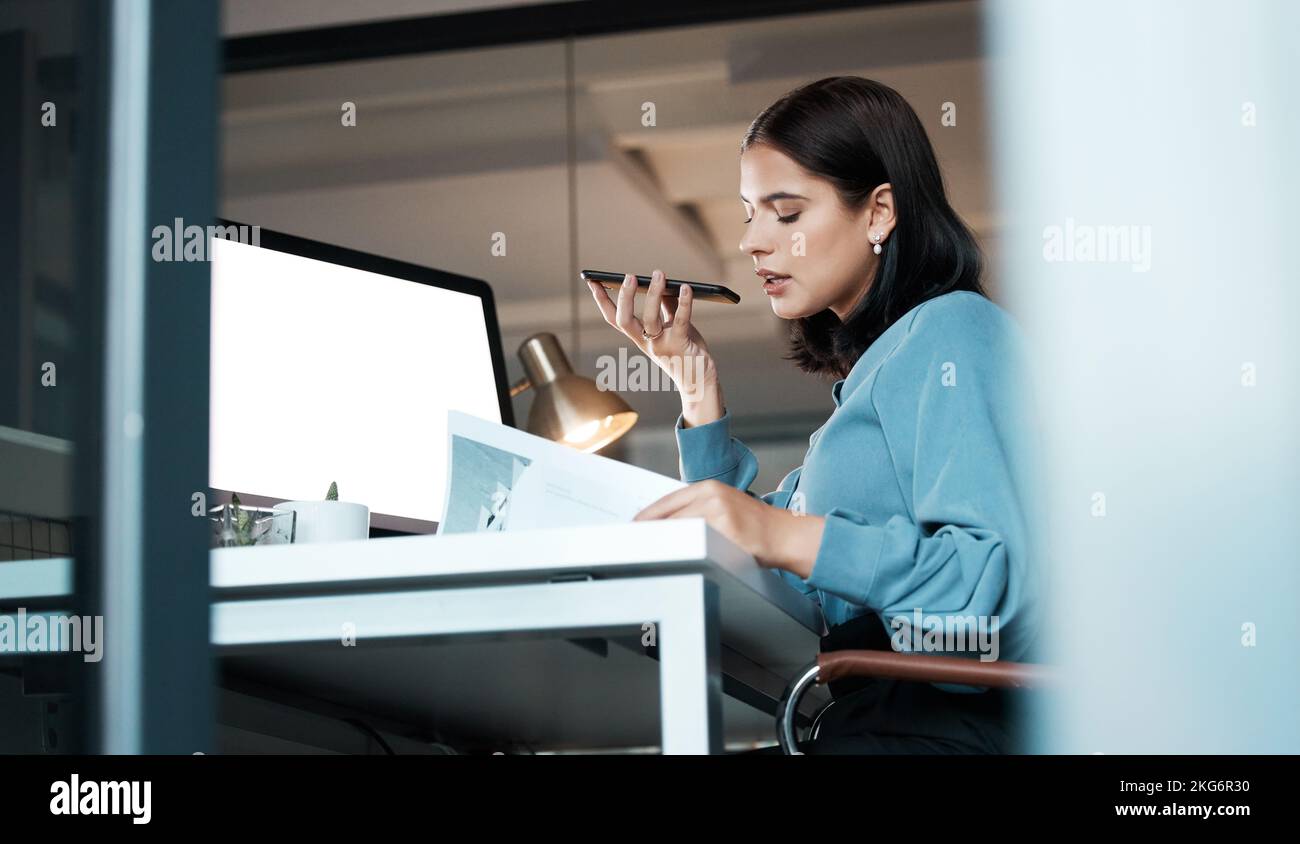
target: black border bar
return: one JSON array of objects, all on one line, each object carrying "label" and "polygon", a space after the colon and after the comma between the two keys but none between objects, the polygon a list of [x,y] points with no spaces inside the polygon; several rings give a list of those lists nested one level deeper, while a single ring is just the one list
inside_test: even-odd
[{"label": "black border bar", "polygon": [[924,2],[930,0],[712,0],[706,3],[695,0],[662,0],[646,3],[623,0],[578,0],[389,20],[234,37],[224,40],[224,72],[236,73],[381,58],[458,49],[466,49],[710,23]]}]

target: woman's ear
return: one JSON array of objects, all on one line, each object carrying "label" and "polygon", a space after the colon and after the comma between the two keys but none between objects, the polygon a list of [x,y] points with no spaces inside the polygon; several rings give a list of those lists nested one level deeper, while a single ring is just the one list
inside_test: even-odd
[{"label": "woman's ear", "polygon": [[874,189],[867,203],[868,215],[868,238],[879,234],[881,242],[886,241],[892,232],[896,222],[895,207],[892,191],[892,184],[884,183]]}]

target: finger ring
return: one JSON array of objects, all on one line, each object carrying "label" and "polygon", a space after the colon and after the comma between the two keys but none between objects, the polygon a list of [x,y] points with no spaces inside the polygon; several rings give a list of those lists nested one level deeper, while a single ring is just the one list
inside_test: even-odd
[{"label": "finger ring", "polygon": [[659,336],[664,332],[664,328],[661,327],[660,331],[654,335],[650,335],[643,329],[643,338],[651,340],[655,339]]}]

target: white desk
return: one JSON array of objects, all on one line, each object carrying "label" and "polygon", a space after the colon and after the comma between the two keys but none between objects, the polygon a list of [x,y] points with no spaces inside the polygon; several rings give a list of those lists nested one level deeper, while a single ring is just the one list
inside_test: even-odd
[{"label": "white desk", "polygon": [[[562,687],[604,666],[570,645],[565,658],[530,665],[527,647],[521,657],[484,664],[481,656],[459,666],[460,677],[440,673],[432,643],[477,642],[640,635],[652,622],[658,646],[658,701],[661,746],[665,753],[716,753],[722,748],[721,698],[723,679],[769,698],[778,698],[783,682],[815,655],[825,626],[817,606],[697,518],[587,528],[379,539],[342,543],[214,550],[211,555],[212,641],[226,664],[371,707],[438,708],[461,685],[480,683],[488,689],[503,672],[516,672],[545,673],[557,696],[547,706],[575,706],[616,719],[637,689],[613,676],[604,700],[567,700]],[[14,605],[15,589],[49,596],[68,561],[38,561],[44,565],[0,564],[0,605]],[[4,577],[7,565],[27,566],[9,573],[8,589]],[[355,647],[342,644],[348,632],[355,632]],[[807,702],[809,711],[821,701],[815,696]]]}]

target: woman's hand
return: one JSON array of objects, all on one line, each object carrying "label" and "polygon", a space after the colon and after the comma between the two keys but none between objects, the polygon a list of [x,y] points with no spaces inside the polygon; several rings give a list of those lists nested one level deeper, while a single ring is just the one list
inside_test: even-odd
[{"label": "woman's hand", "polygon": [[724,411],[715,366],[703,337],[691,322],[693,294],[688,284],[682,288],[679,297],[665,297],[666,278],[662,270],[654,270],[639,319],[635,313],[636,280],[634,274],[627,274],[614,303],[600,284],[588,281],[589,288],[606,322],[624,334],[644,353],[667,373],[681,394],[686,424],[693,426],[720,418]]},{"label": "woman's hand", "polygon": [[805,579],[810,576],[819,550],[824,524],[823,517],[799,514],[772,506],[732,486],[716,480],[704,480],[667,494],[635,515],[634,521],[669,518],[704,517],[707,523],[752,555],[764,566],[785,569]]}]

